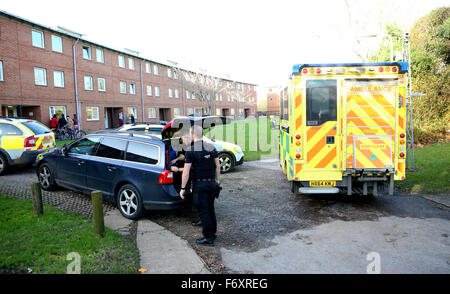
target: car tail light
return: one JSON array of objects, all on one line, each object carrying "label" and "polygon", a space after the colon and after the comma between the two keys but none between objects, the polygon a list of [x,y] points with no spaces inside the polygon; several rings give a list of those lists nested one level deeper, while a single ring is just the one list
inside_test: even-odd
[{"label": "car tail light", "polygon": [[36,146],[37,138],[33,137],[35,136],[29,136],[31,137],[27,137],[24,142],[24,147],[34,147]]},{"label": "car tail light", "polygon": [[402,152],[398,155],[402,158],[406,157],[404,156],[406,155]]},{"label": "car tail light", "polygon": [[384,71],[383,67],[380,67],[379,70],[380,74],[381,73]]},{"label": "car tail light", "polygon": [[401,133],[400,136],[400,138],[405,138],[405,134],[403,133]]},{"label": "car tail light", "polygon": [[321,73],[321,69],[319,68],[317,68],[316,71],[317,74],[320,74]]},{"label": "car tail light", "polygon": [[158,180],[158,184],[172,184],[173,182],[173,173],[171,171],[165,170],[163,171],[162,171],[160,175]]}]

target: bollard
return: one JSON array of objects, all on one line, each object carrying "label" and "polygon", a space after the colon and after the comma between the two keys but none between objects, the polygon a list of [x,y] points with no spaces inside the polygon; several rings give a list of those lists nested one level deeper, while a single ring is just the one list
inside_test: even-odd
[{"label": "bollard", "polygon": [[93,212],[94,234],[101,238],[104,237],[104,231],[105,233],[104,224],[104,219],[102,203],[102,192],[100,191],[93,191],[91,193]]},{"label": "bollard", "polygon": [[34,214],[34,216],[39,216],[43,215],[43,208],[42,195],[41,184],[38,182],[34,183],[33,182],[31,186],[32,196],[32,202]]}]

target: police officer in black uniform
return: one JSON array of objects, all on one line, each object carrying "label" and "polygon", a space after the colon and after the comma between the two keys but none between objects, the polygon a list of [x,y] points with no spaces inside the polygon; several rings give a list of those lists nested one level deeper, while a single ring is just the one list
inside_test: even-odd
[{"label": "police officer in black uniform", "polygon": [[186,186],[189,179],[190,173],[192,173],[193,197],[194,204],[198,211],[203,229],[204,238],[196,240],[197,244],[213,246],[216,236],[217,224],[214,206],[214,202],[219,183],[220,165],[217,152],[214,146],[203,141],[203,128],[195,124],[190,130],[193,141],[192,145],[187,150],[185,156],[185,164],[182,176],[182,184],[180,196],[183,200],[186,194]]}]

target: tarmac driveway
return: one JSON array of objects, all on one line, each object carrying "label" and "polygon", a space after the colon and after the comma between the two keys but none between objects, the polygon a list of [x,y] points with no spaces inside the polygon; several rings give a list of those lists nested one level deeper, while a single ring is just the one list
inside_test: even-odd
[{"label": "tarmac driveway", "polygon": [[[197,246],[194,240],[201,237],[201,228],[191,227],[191,222],[198,219],[194,208],[172,211],[151,211],[146,214],[146,218],[164,227],[188,242],[214,273],[363,273],[370,272],[393,273],[450,273],[450,209],[415,195],[396,192],[396,196],[365,197],[329,196],[296,196],[291,193],[287,182],[279,167],[278,160],[268,160],[259,162],[247,162],[230,173],[222,176],[224,188],[215,206],[218,219],[218,237],[215,247]],[[0,177],[0,183],[18,189],[29,186],[36,178],[34,168],[15,169],[11,174]],[[88,197],[67,191],[63,197]]]}]

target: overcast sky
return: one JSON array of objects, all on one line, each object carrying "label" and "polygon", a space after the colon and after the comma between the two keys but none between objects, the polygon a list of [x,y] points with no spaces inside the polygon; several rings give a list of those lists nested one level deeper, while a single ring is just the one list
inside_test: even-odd
[{"label": "overcast sky", "polygon": [[[85,38],[117,49],[129,48],[141,52],[141,56],[163,62],[169,60],[178,62],[180,66],[191,69],[206,69],[211,73],[223,76],[227,74],[233,79],[268,86],[277,85],[287,80],[294,64],[300,63],[339,62],[358,62],[362,61],[353,53],[355,38],[359,35],[380,34],[380,24],[396,20],[406,31],[414,21],[432,10],[449,4],[449,0],[346,0],[297,0],[293,1],[273,0],[228,0],[224,1],[204,0],[139,1],[135,0],[120,1],[80,0],[75,1],[35,0],[3,0],[0,9],[54,28],[61,26],[86,35]],[[377,47],[379,41],[373,38],[362,42],[368,46]]]}]

